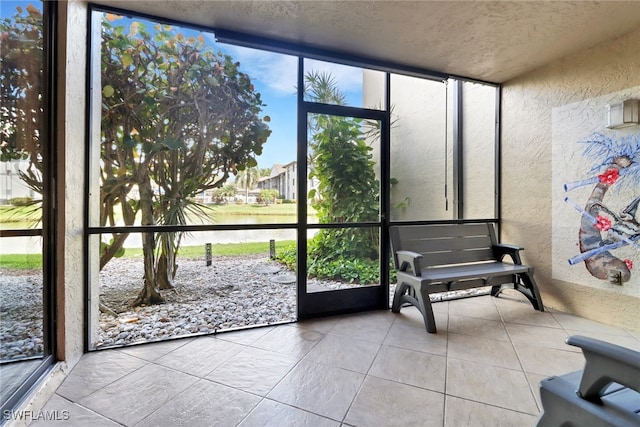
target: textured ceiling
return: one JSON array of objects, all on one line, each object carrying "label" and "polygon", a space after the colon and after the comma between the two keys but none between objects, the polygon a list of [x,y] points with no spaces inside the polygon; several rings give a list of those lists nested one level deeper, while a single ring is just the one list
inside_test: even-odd
[{"label": "textured ceiling", "polygon": [[640,1],[617,2],[567,1],[314,1],[238,1],[98,0],[97,3],[211,27],[229,30],[322,48],[470,78],[500,83],[562,57],[623,35],[640,27]]}]

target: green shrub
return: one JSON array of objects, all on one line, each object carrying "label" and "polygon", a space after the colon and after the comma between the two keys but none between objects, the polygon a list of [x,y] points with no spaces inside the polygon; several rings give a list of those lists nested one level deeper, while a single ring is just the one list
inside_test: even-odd
[{"label": "green shrub", "polygon": [[[309,277],[366,285],[379,283],[379,260],[348,258],[340,256],[336,258],[314,258],[310,257],[308,260],[307,271]],[[297,258],[296,245],[290,245],[280,250],[277,255],[277,260],[292,270],[296,270]],[[391,269],[390,276],[391,283],[395,283],[395,270]]]}]

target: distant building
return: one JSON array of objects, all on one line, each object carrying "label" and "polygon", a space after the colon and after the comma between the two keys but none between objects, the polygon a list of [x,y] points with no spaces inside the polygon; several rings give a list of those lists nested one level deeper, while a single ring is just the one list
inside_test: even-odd
[{"label": "distant building", "polygon": [[[273,189],[277,190],[281,199],[296,200],[300,197],[296,192],[297,188],[296,178],[297,172],[297,162],[293,161],[284,165],[277,164],[273,165],[269,176],[260,179],[257,186],[258,190],[269,189]],[[307,190],[311,190],[313,188],[317,188],[317,182],[313,179],[309,179],[307,182]]]},{"label": "distant building", "polygon": [[261,178],[258,183],[258,189],[274,189],[278,191],[280,198],[292,200],[296,200],[298,195],[296,193],[296,180],[297,162],[294,161],[284,165],[277,164],[273,165],[269,176]]}]

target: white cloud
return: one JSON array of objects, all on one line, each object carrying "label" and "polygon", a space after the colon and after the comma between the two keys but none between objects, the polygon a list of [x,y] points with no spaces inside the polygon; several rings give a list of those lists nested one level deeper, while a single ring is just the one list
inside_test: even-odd
[{"label": "white cloud", "polygon": [[350,92],[361,92],[363,85],[363,72],[361,68],[310,59],[306,59],[304,65],[305,69],[305,73],[312,71],[329,73],[335,80],[343,93]]},{"label": "white cloud", "polygon": [[[219,44],[215,47],[232,56],[234,60],[239,61],[241,70],[248,73],[254,81],[284,95],[294,95],[297,84],[297,57],[260,50],[225,44],[222,50]],[[305,72],[314,71],[330,73],[336,81],[343,93],[361,93],[363,82],[362,83],[363,74],[362,69],[318,60],[305,59]],[[208,34],[209,40],[214,41],[214,34]]]},{"label": "white cloud", "polygon": [[249,74],[253,82],[269,88],[284,95],[291,95],[295,94],[297,82],[297,57],[270,52],[231,45],[222,45],[217,44],[216,48],[233,57],[234,60],[240,62],[240,69]]}]

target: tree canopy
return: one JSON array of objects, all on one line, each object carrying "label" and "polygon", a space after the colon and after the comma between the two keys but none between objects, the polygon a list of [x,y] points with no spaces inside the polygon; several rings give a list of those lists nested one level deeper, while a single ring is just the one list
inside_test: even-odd
[{"label": "tree canopy", "polygon": [[43,127],[45,122],[43,96],[44,73],[43,32],[43,15],[34,5],[27,5],[26,10],[19,6],[13,16],[4,18],[0,21],[0,93],[2,101],[0,105],[0,115],[2,122],[0,129],[0,161],[23,160],[28,161],[28,166],[19,172],[21,180],[35,192],[42,194],[42,161]]},{"label": "tree canopy", "polygon": [[[186,223],[186,211],[199,211],[192,197],[205,190],[222,187],[230,176],[240,170],[257,165],[256,158],[271,132],[267,124],[269,117],[259,117],[264,105],[250,78],[230,56],[212,50],[203,34],[186,36],[169,25],[157,24],[150,29],[145,21],[122,22],[120,17],[106,13],[102,27],[101,72],[102,114],[101,125],[101,225],[115,224],[115,210],[120,208],[126,224],[132,224],[139,210],[142,225],[181,225]],[[160,299],[154,288],[169,286],[177,267],[175,260],[181,237],[181,233],[161,233],[155,236],[147,232],[143,238],[143,251],[145,255],[145,292],[135,303],[149,303]],[[103,253],[102,265],[118,251],[126,236],[118,235]],[[156,248],[158,254],[156,260],[153,253]]]}]

